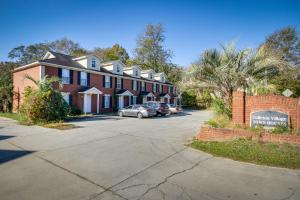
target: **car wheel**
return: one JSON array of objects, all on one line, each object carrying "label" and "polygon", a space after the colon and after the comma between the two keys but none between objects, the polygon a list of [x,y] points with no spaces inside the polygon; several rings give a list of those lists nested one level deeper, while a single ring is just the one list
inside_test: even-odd
[{"label": "car wheel", "polygon": [[119,112],[119,116],[121,117],[125,116],[123,114],[123,112]]},{"label": "car wheel", "polygon": [[137,116],[139,119],[142,119],[143,117],[142,113],[138,113]]},{"label": "car wheel", "polygon": [[166,114],[161,113],[161,116],[166,116]]},{"label": "car wheel", "polygon": [[170,111],[169,110],[167,115],[171,115],[173,113]]}]

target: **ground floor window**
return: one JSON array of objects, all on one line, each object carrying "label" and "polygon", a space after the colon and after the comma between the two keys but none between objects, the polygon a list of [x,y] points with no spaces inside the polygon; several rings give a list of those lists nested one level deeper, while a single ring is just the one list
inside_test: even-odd
[{"label": "ground floor window", "polygon": [[69,105],[70,104],[69,99],[70,101],[69,94],[70,93],[62,92],[61,93],[61,94],[63,98],[67,103]]},{"label": "ground floor window", "polygon": [[104,108],[110,108],[110,95],[105,95],[104,98]]},{"label": "ground floor window", "polygon": [[132,101],[133,105],[137,104],[137,96],[133,96],[133,103]]}]

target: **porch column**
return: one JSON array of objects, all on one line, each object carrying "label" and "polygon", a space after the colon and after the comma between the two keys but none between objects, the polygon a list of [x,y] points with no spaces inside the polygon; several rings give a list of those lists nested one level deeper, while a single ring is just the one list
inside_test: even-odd
[{"label": "porch column", "polygon": [[123,108],[124,106],[124,98],[121,94],[121,96],[119,96],[119,108]]},{"label": "porch column", "polygon": [[99,112],[99,94],[97,94],[97,115]]},{"label": "porch column", "polygon": [[88,94],[84,93],[84,97],[83,108],[84,113],[86,114],[87,104],[86,106],[87,99],[87,95]]}]

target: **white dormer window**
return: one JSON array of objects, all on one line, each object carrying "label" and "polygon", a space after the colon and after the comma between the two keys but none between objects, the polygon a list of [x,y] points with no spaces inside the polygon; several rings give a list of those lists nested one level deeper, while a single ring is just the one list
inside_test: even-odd
[{"label": "white dormer window", "polygon": [[120,66],[118,64],[116,67],[116,72],[119,73],[120,73]]},{"label": "white dormer window", "polygon": [[152,81],[153,78],[153,74],[151,72],[149,76]]},{"label": "white dormer window", "polygon": [[96,59],[94,57],[92,60],[92,68],[96,68]]},{"label": "white dormer window", "polygon": [[162,82],[165,82],[165,79],[163,75],[161,78]]},{"label": "white dormer window", "polygon": [[62,69],[62,83],[65,84],[70,84],[70,71],[67,69]]}]

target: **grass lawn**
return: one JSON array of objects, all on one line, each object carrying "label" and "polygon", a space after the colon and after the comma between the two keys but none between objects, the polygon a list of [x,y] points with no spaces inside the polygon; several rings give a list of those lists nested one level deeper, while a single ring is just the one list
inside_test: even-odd
[{"label": "grass lawn", "polygon": [[[67,124],[60,121],[59,122],[55,122],[43,123],[40,122],[35,125],[37,125],[42,126],[48,128],[52,128],[62,130],[67,130],[75,128],[77,128],[79,127],[73,124]],[[25,125],[34,125],[33,123],[28,120],[25,116],[19,113],[0,113],[0,117],[3,117],[13,119],[19,122],[20,124]]]},{"label": "grass lawn", "polygon": [[216,156],[224,157],[229,158],[234,160],[247,162],[264,165],[281,167],[295,169],[300,169],[300,146],[295,146],[287,144],[282,144],[264,143],[256,141],[245,139],[238,139],[236,140],[223,142],[219,142],[211,141],[213,142],[195,140],[189,145],[193,148],[198,149]]}]

